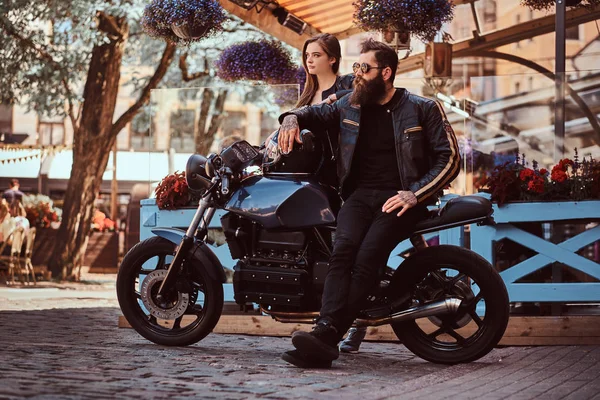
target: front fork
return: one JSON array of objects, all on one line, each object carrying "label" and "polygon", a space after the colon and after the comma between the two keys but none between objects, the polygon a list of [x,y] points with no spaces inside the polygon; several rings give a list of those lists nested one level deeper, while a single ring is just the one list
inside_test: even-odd
[{"label": "front fork", "polygon": [[212,194],[201,200],[193,219],[181,241],[178,247],[175,255],[167,271],[167,273],[157,293],[157,300],[162,302],[174,286],[176,282],[184,260],[193,246],[195,241],[196,232],[206,233],[209,224],[213,217],[215,212],[215,207],[208,207],[212,201]]}]

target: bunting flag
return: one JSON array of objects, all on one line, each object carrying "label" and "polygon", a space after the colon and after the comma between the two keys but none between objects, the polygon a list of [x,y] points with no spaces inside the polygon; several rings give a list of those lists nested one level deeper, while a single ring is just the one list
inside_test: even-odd
[{"label": "bunting flag", "polygon": [[15,153],[24,151],[22,150],[40,151],[36,154],[32,154],[25,156],[20,156],[12,158],[0,160],[1,165],[15,163],[31,160],[38,158],[43,158],[49,155],[53,155],[58,154],[64,151],[72,148],[72,146],[63,145],[41,146],[13,145],[0,145],[0,151],[7,152],[13,152]]}]

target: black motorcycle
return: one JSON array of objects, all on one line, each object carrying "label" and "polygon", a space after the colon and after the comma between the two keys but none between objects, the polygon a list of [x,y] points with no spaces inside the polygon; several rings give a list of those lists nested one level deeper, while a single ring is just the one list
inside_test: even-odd
[{"label": "black motorcycle", "polygon": [[[341,200],[335,191],[314,179],[314,174],[281,172],[272,167],[285,164],[285,160],[262,161],[260,152],[244,140],[222,151],[220,155],[192,155],[187,162],[186,177],[190,188],[202,194],[196,213],[187,231],[171,228],[159,228],[152,230],[156,236],[136,244],[124,257],[117,278],[117,293],[120,306],[127,321],[140,335],[157,344],[176,346],[188,345],[198,342],[211,332],[220,318],[224,301],[223,288],[226,278],[223,267],[207,244],[208,226],[217,208],[228,211],[220,220],[233,259],[239,260],[234,269],[233,281],[236,303],[241,305],[258,304],[262,312],[280,322],[313,323],[317,315],[335,232],[336,213]],[[414,249],[395,271],[389,269],[381,271],[379,282],[372,290],[355,324],[359,326],[376,326],[390,324],[401,343],[418,356],[436,363],[452,364],[473,361],[487,354],[502,338],[509,319],[509,302],[507,292],[501,277],[487,261],[475,253],[462,247],[445,245],[427,247],[422,238],[424,233],[475,223],[493,224],[491,202],[475,195],[451,199],[443,208],[430,210],[428,218],[418,224],[411,238]],[[250,176],[245,172],[248,166],[263,164],[263,174]]]}]

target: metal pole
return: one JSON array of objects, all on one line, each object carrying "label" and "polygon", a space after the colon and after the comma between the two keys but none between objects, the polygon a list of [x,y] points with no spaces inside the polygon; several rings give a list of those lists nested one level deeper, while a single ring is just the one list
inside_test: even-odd
[{"label": "metal pole", "polygon": [[[556,28],[555,26],[556,38],[555,71],[556,99],[555,100],[555,150],[554,159],[557,163],[564,155],[565,119],[565,68],[566,50],[565,39],[566,0],[557,0],[556,5]],[[554,263],[552,267],[552,283],[558,283],[562,282],[562,268],[561,264]],[[552,315],[560,315],[562,306],[560,303],[553,303],[551,309]]]},{"label": "metal pole", "polygon": [[556,0],[556,22],[555,35],[556,39],[555,62],[555,84],[556,88],[555,107],[555,146],[554,158],[555,162],[564,157],[565,118],[565,70],[566,48],[565,42],[566,10],[566,0]]},{"label": "metal pole", "polygon": [[112,166],[113,172],[111,184],[111,218],[115,224],[117,224],[118,212],[118,203],[117,199],[118,195],[117,169],[117,144],[115,139],[115,143],[113,147],[113,155],[112,162],[113,160]]}]

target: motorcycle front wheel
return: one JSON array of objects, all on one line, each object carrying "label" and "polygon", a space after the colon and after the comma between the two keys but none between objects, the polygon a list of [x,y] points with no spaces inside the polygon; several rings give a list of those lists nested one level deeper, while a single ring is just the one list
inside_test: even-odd
[{"label": "motorcycle front wheel", "polygon": [[396,335],[406,347],[419,357],[432,362],[444,364],[453,364],[470,362],[478,359],[489,353],[500,341],[506,329],[509,318],[509,300],[507,290],[500,276],[486,260],[472,251],[455,246],[441,245],[424,249],[411,256],[399,266],[392,280],[391,286],[398,292],[412,294],[407,306],[416,306],[449,298],[457,298],[461,300],[461,305],[456,313],[424,318],[391,324]]},{"label": "motorcycle front wheel", "polygon": [[199,261],[192,258],[184,262],[195,264],[188,266],[191,273],[184,285],[177,285],[177,289],[164,300],[159,300],[156,295],[168,268],[174,257],[176,245],[162,237],[152,237],[137,244],[126,254],[119,269],[116,286],[119,304],[124,315],[131,326],[141,335],[154,343],[170,346],[186,346],[200,341],[211,332],[219,320],[223,306],[223,288],[221,283],[211,278]]}]

